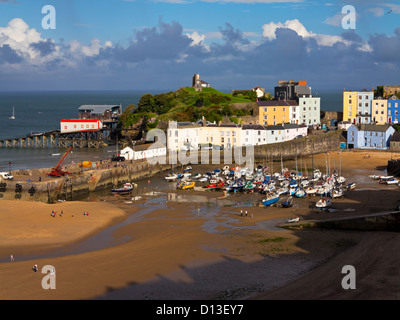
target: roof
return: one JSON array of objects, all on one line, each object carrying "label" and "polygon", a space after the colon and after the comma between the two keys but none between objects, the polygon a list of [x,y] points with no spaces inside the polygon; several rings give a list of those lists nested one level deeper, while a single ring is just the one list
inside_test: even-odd
[{"label": "roof", "polygon": [[[156,145],[152,143],[146,143],[148,144],[135,145],[133,148],[133,150],[134,152],[148,150],[151,146],[153,150],[154,149],[164,148],[165,148],[165,145],[159,145],[158,147],[158,144]],[[155,147],[157,146],[157,148]]]},{"label": "roof", "polygon": [[245,124],[242,126],[242,130],[265,130],[267,129],[263,126],[258,124]]},{"label": "roof", "polygon": [[207,124],[206,127],[227,127],[236,128],[240,127],[240,125],[232,124],[219,124],[221,125],[215,124]]},{"label": "roof", "polygon": [[64,119],[59,122],[63,123],[67,122],[68,123],[77,123],[75,122],[82,123],[94,123],[101,122],[101,120],[97,119]]},{"label": "roof", "polygon": [[286,129],[300,128],[298,127],[300,127],[298,124],[286,123],[282,126]]},{"label": "roof", "polygon": [[269,100],[265,101],[261,101],[257,102],[260,108],[261,107],[270,107],[275,106],[273,107],[280,106],[284,107],[289,106],[298,106],[298,102],[294,100]]},{"label": "roof", "polygon": [[393,134],[392,139],[391,137],[390,141],[399,142],[400,142],[400,133],[399,131],[395,131]]},{"label": "roof", "polygon": [[385,132],[392,126],[387,124],[383,125],[366,124],[362,124],[357,126],[356,126],[359,131],[370,131]]},{"label": "roof", "polygon": [[279,125],[273,125],[265,127],[267,130],[284,130],[284,127],[283,127]]},{"label": "roof", "polygon": [[85,111],[90,110],[90,112],[95,113],[103,113],[108,110],[118,107],[119,109],[120,105],[83,105],[78,108],[79,111]]}]

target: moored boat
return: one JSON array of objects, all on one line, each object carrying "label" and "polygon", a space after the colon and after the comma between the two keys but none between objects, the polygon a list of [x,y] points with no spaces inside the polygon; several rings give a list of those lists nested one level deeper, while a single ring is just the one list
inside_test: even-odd
[{"label": "moored boat", "polygon": [[167,175],[165,178],[166,181],[174,181],[179,177],[175,174],[171,173],[172,174]]},{"label": "moored boat", "polygon": [[121,195],[130,194],[132,191],[134,187],[133,186],[131,183],[125,183],[122,188],[120,188],[112,189],[111,192],[115,195]]},{"label": "moored boat", "polygon": [[316,207],[319,208],[326,208],[330,206],[332,202],[331,199],[327,198],[322,198],[316,203]]},{"label": "moored boat", "polygon": [[279,195],[275,193],[270,193],[272,194],[267,195],[266,199],[262,200],[263,205],[266,206],[270,206],[278,202],[279,200]]}]

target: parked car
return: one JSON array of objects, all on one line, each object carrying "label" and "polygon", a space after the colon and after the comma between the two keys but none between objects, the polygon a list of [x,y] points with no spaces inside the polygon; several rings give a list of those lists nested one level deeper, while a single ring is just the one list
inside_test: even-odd
[{"label": "parked car", "polygon": [[122,162],[126,160],[125,157],[121,156],[116,156],[112,158],[111,161],[116,162]]},{"label": "parked car", "polygon": [[302,135],[298,135],[293,139],[299,139],[304,137]]},{"label": "parked car", "polygon": [[0,172],[0,178],[4,179],[5,180],[12,180],[14,178],[10,173],[4,172]]}]

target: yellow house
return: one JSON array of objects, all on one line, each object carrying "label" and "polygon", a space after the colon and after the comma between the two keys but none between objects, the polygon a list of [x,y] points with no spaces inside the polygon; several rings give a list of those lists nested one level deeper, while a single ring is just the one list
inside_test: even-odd
[{"label": "yellow house", "polygon": [[298,106],[297,102],[293,100],[270,100],[268,101],[258,101],[259,115],[259,124],[264,125],[276,125],[284,123],[290,123],[290,112],[292,106]]},{"label": "yellow house", "polygon": [[343,121],[348,121],[354,124],[356,123],[357,111],[357,100],[358,92],[348,91],[344,91],[343,94]]},{"label": "yellow house", "polygon": [[226,149],[233,148],[241,146],[241,131],[242,133],[241,125],[234,125],[236,124],[229,125],[220,124],[208,124],[200,129],[202,129],[199,136],[200,145],[209,145],[220,146]]},{"label": "yellow house", "polygon": [[380,125],[382,124],[386,124],[387,122],[387,100],[380,97],[380,98],[372,100],[372,111],[371,109],[372,122],[373,122]]}]

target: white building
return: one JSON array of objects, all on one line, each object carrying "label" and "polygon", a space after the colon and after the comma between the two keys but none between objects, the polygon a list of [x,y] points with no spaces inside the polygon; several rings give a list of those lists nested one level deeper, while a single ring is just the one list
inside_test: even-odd
[{"label": "white building", "polygon": [[267,134],[267,142],[268,144],[284,142],[285,140],[285,131],[283,126],[266,126]]},{"label": "white building", "polygon": [[166,156],[166,147],[164,146],[157,146],[157,144],[144,144],[142,145],[134,146],[134,149],[127,147],[122,150],[121,151],[120,155],[124,157],[125,157],[126,160],[143,160],[156,157],[159,156]]},{"label": "white building", "polygon": [[300,117],[299,124],[305,124],[309,126],[313,125],[317,125],[320,124],[320,98],[318,97],[299,97],[299,105]]},{"label": "white building", "polygon": [[242,126],[242,132],[241,137],[242,135],[241,142],[242,146],[250,146],[263,145],[268,143],[267,132],[266,127],[261,125],[255,124],[248,124]]},{"label": "white building", "polygon": [[295,139],[299,137],[300,136],[306,136],[308,132],[308,128],[306,125],[290,124],[285,124],[283,125],[284,131],[284,140],[287,141]]},{"label": "white building", "polygon": [[194,124],[187,122],[180,122],[170,121],[167,131],[167,145],[169,150],[177,151],[188,150],[197,150],[200,143],[201,134],[201,130],[202,126],[199,124]]},{"label": "white building", "polygon": [[344,129],[342,130],[346,130],[353,124],[349,121],[342,121],[338,123],[338,128],[339,130]]},{"label": "white building", "polygon": [[102,129],[103,127],[103,123],[101,120],[97,119],[63,119],[60,123],[60,132],[63,133],[67,133],[85,131],[97,131]]}]

